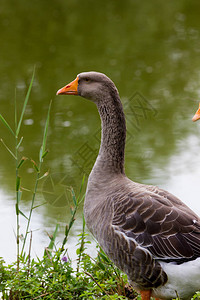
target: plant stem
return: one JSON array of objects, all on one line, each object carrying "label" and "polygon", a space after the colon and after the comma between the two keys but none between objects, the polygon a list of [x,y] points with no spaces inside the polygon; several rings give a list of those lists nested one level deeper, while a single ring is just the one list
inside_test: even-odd
[{"label": "plant stem", "polygon": [[[18,196],[19,190],[17,190],[17,188],[16,189],[16,219],[17,225],[16,223],[17,229],[17,237],[16,235],[17,243],[17,271],[19,271],[19,251],[20,253],[19,244],[20,229],[19,216],[19,203],[18,199],[19,195]],[[16,161],[15,159],[16,164],[16,188],[17,186],[18,174],[18,167],[17,169],[18,163],[18,151],[17,147],[18,143],[18,138],[16,135],[15,140],[15,151]]]},{"label": "plant stem", "polygon": [[17,232],[16,236],[17,248],[17,271],[19,271],[19,251],[20,253],[19,244],[20,227],[19,218],[19,200],[18,196],[19,198],[18,192],[19,194],[19,190],[17,187],[17,183],[19,174],[18,169],[18,146],[17,148],[18,142],[18,137],[16,133],[17,131],[17,110],[16,93],[16,88],[15,91],[15,100],[14,104],[15,108],[15,114],[14,118],[15,122],[15,164],[16,182],[16,220]]},{"label": "plant stem", "polygon": [[108,298],[112,299],[111,298],[110,296],[106,291],[102,286],[101,288],[101,286],[89,272],[84,271],[85,274],[91,277],[91,278],[102,291],[104,293],[108,296]]},{"label": "plant stem", "polygon": [[36,168],[37,174],[35,184],[33,192],[32,200],[29,214],[27,223],[26,230],[23,242],[21,253],[21,255],[23,255],[26,242],[28,233],[29,233],[29,228],[33,210],[34,208],[34,204],[36,196],[38,185],[38,183],[40,179],[41,169],[43,161],[44,156],[47,154],[46,148],[46,144],[48,128],[49,124],[50,116],[51,103],[50,101],[47,117],[44,132],[43,136],[42,145],[39,154],[39,163],[38,167],[37,164],[33,161],[32,160],[35,170]]},{"label": "plant stem", "polygon": [[[15,140],[15,152],[16,172],[16,213],[17,219],[16,217],[17,227],[17,271],[19,271],[19,261],[20,247],[19,243],[20,233],[20,227],[19,212],[20,214],[19,203],[21,198],[20,183],[19,171],[18,162],[18,150],[19,146],[18,139],[21,126],[23,118],[27,103],[29,99],[30,93],[31,91],[34,78],[35,68],[34,69],[31,81],[25,99],[19,122],[18,124],[17,115],[17,109],[16,92],[16,88],[15,91],[15,114],[14,118],[15,122],[15,134],[14,132]],[[10,130],[12,132],[9,125],[8,124],[4,122],[5,124]],[[22,139],[22,137],[20,141],[21,143]]]},{"label": "plant stem", "polygon": [[80,245],[78,257],[77,264],[77,271],[76,269],[77,275],[78,275],[80,268],[81,261],[83,254],[85,247],[84,249],[85,243],[85,223],[84,214],[83,217],[83,223],[81,236],[79,240]]},{"label": "plant stem", "polygon": [[29,228],[32,215],[32,213],[34,208],[34,204],[36,196],[38,184],[40,176],[41,170],[42,161],[41,163],[40,161],[38,168],[37,176],[36,177],[34,189],[32,199],[31,205],[30,209],[27,223],[26,230],[23,242],[21,253],[21,255],[23,255],[24,250],[26,242],[27,236],[29,232]]}]

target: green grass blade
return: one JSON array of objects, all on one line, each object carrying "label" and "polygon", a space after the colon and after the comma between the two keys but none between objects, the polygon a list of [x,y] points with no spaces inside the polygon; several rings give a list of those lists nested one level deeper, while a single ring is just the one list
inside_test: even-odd
[{"label": "green grass blade", "polygon": [[[60,226],[57,222],[53,235],[51,237],[49,236],[51,241],[50,242],[48,247],[46,248],[49,250],[53,250],[54,244],[55,246],[55,241],[59,227]],[[45,253],[44,254],[45,256]]]},{"label": "green grass blade", "polygon": [[86,226],[84,214],[82,215],[83,225],[83,230],[82,230],[84,233],[85,229],[85,224]]},{"label": "green grass blade", "polygon": [[44,156],[47,154],[46,147],[47,136],[49,124],[50,116],[51,105],[52,101],[50,101],[47,117],[45,125],[44,133],[43,138],[42,144],[39,155],[39,161],[42,162]]},{"label": "green grass blade", "polygon": [[16,190],[18,193],[19,189],[21,180],[21,177],[17,176],[16,179]]},{"label": "green grass blade", "polygon": [[19,215],[19,203],[21,199],[22,193],[19,189],[17,192],[17,196],[16,209],[16,214]]},{"label": "green grass blade", "polygon": [[77,206],[77,202],[75,193],[72,187],[71,188],[71,192],[74,205]]},{"label": "green grass blade", "polygon": [[19,207],[17,203],[15,204],[16,212],[17,217],[19,214]]},{"label": "green grass blade", "polygon": [[41,172],[40,171],[35,161],[33,160],[31,160],[33,166],[37,173]]},{"label": "green grass blade", "polygon": [[0,115],[0,119],[4,125],[8,128],[11,133],[15,136],[15,134],[11,127],[10,126],[1,114]]},{"label": "green grass blade", "polygon": [[21,125],[25,111],[29,98],[33,83],[34,79],[35,71],[35,67],[34,69],[31,81],[26,95],[22,110],[18,125],[16,131],[16,136],[18,137],[20,131]]},{"label": "green grass blade", "polygon": [[[84,184],[85,178],[85,174],[82,179],[81,185],[78,197],[77,198],[77,205],[79,205],[83,199],[84,198],[83,196],[80,200],[80,198]],[[85,194],[84,195],[85,197]]]},{"label": "green grass blade", "polygon": [[15,131],[16,133],[17,125],[17,92],[15,87],[15,103],[14,101],[15,107]]},{"label": "green grass blade", "polygon": [[16,149],[18,150],[23,140],[23,138],[22,136],[18,144],[17,145]]},{"label": "green grass blade", "polygon": [[86,193],[84,193],[82,197],[78,199],[78,205],[80,205],[80,203],[84,200]]},{"label": "green grass blade", "polygon": [[102,260],[108,264],[110,264],[110,260],[108,258],[103,252],[99,251],[98,253],[99,257],[101,257]]},{"label": "green grass blade", "polygon": [[25,218],[28,220],[27,216],[20,210],[17,211],[19,211],[19,215],[20,214]]},{"label": "green grass blade", "polygon": [[35,209],[39,207],[47,204],[47,202],[45,202],[43,203],[35,206],[31,209]]},{"label": "green grass blade", "polygon": [[19,169],[24,163],[28,158],[24,157],[23,156],[17,166],[17,169]]},{"label": "green grass blade", "polygon": [[43,158],[50,152],[47,150],[43,152],[42,158]]},{"label": "green grass blade", "polygon": [[14,158],[16,160],[17,160],[16,156],[14,154],[8,147],[4,142],[3,139],[0,139],[0,140],[4,146],[8,151]]},{"label": "green grass blade", "polygon": [[79,194],[81,194],[84,184],[85,180],[85,174],[82,179],[80,190]]}]

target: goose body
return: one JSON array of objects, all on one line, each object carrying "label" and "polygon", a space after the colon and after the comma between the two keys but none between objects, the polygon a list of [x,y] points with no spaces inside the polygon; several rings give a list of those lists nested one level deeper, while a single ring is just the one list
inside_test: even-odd
[{"label": "goose body", "polygon": [[195,292],[200,289],[200,218],[180,200],[168,192],[155,186],[141,184],[132,181],[126,177],[124,169],[124,155],[126,131],[125,118],[118,92],[113,82],[105,74],[94,72],[86,72],[78,75],[75,80],[58,91],[57,94],[68,94],[79,95],[94,102],[97,106],[101,119],[102,133],[99,153],[88,180],[84,209],[85,220],[88,227],[110,259],[123,271],[127,274],[130,284],[141,294],[143,299],[148,299],[152,296],[157,298],[166,299],[176,298],[177,294],[182,299],[190,299]]}]

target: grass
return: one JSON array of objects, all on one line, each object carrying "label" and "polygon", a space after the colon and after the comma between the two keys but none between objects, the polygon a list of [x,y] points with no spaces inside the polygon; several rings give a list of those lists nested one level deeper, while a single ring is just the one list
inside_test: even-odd
[{"label": "grass", "polygon": [[[125,295],[127,289],[125,285],[126,280],[113,265],[102,259],[100,252],[98,258],[93,260],[86,254],[83,255],[81,262],[81,270],[78,272],[72,268],[70,260],[64,259],[59,260],[57,259],[60,255],[59,250],[52,255],[48,254],[41,259],[36,260],[32,259],[30,261],[28,256],[20,257],[20,268],[18,271],[16,263],[6,266],[5,265],[3,260],[0,260],[0,288],[2,292],[2,299],[127,299],[123,294]],[[133,297],[129,299],[134,299],[135,295],[133,292]]]},{"label": "grass", "polygon": [[[85,222],[83,218],[83,225],[82,232],[78,235],[77,250],[76,248],[77,258],[77,267],[73,270],[71,261],[63,248],[56,249],[55,242],[55,233],[51,238],[49,245],[45,250],[43,257],[36,260],[25,253],[19,257],[19,267],[17,262],[6,266],[2,258],[0,260],[0,289],[2,293],[2,299],[90,299],[127,299],[125,295],[129,295],[128,299],[134,299],[136,295],[128,285],[126,276],[117,269],[98,246],[98,254],[96,259],[92,259],[89,255],[86,254],[87,236],[85,232]],[[68,226],[63,240],[64,242],[69,234],[69,225]],[[69,224],[74,220],[74,213],[72,212]],[[58,230],[56,228],[54,233]]]},{"label": "grass", "polygon": [[[31,161],[36,172],[36,178],[33,192],[31,192],[32,201],[31,202],[31,206],[27,217],[20,208],[20,203],[22,195],[21,178],[19,172],[21,167],[28,158],[24,157],[20,157],[19,148],[23,141],[23,136],[20,137],[20,132],[23,119],[26,108],[30,95],[34,79],[35,73],[35,69],[34,69],[31,81],[25,98],[20,116],[18,121],[17,107],[16,96],[15,97],[15,113],[14,111],[15,119],[15,129],[13,130],[4,117],[0,113],[0,119],[5,126],[10,132],[13,136],[15,148],[14,154],[11,149],[7,146],[5,142],[1,139],[2,144],[3,144],[10,154],[15,161],[16,186],[16,201],[15,205],[16,209],[16,233],[17,255],[17,268],[19,271],[19,257],[23,255],[27,240],[27,237],[29,233],[29,228],[33,211],[37,207],[34,207],[35,200],[38,186],[38,183],[44,176],[41,175],[41,171],[43,160],[47,153],[46,146],[48,126],[49,124],[51,103],[50,103],[43,135],[43,139],[39,153],[39,162],[37,163],[31,159]],[[26,229],[24,234],[20,232],[20,214],[26,221]],[[20,249],[20,237],[23,237],[23,241]]]}]

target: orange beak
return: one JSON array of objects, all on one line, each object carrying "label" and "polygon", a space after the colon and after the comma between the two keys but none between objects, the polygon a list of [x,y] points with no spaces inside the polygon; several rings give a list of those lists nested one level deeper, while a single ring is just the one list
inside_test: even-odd
[{"label": "orange beak", "polygon": [[194,122],[200,119],[200,104],[199,102],[199,107],[192,119],[193,123]]},{"label": "orange beak", "polygon": [[56,95],[78,95],[78,75],[77,78],[73,81],[57,91]]}]

